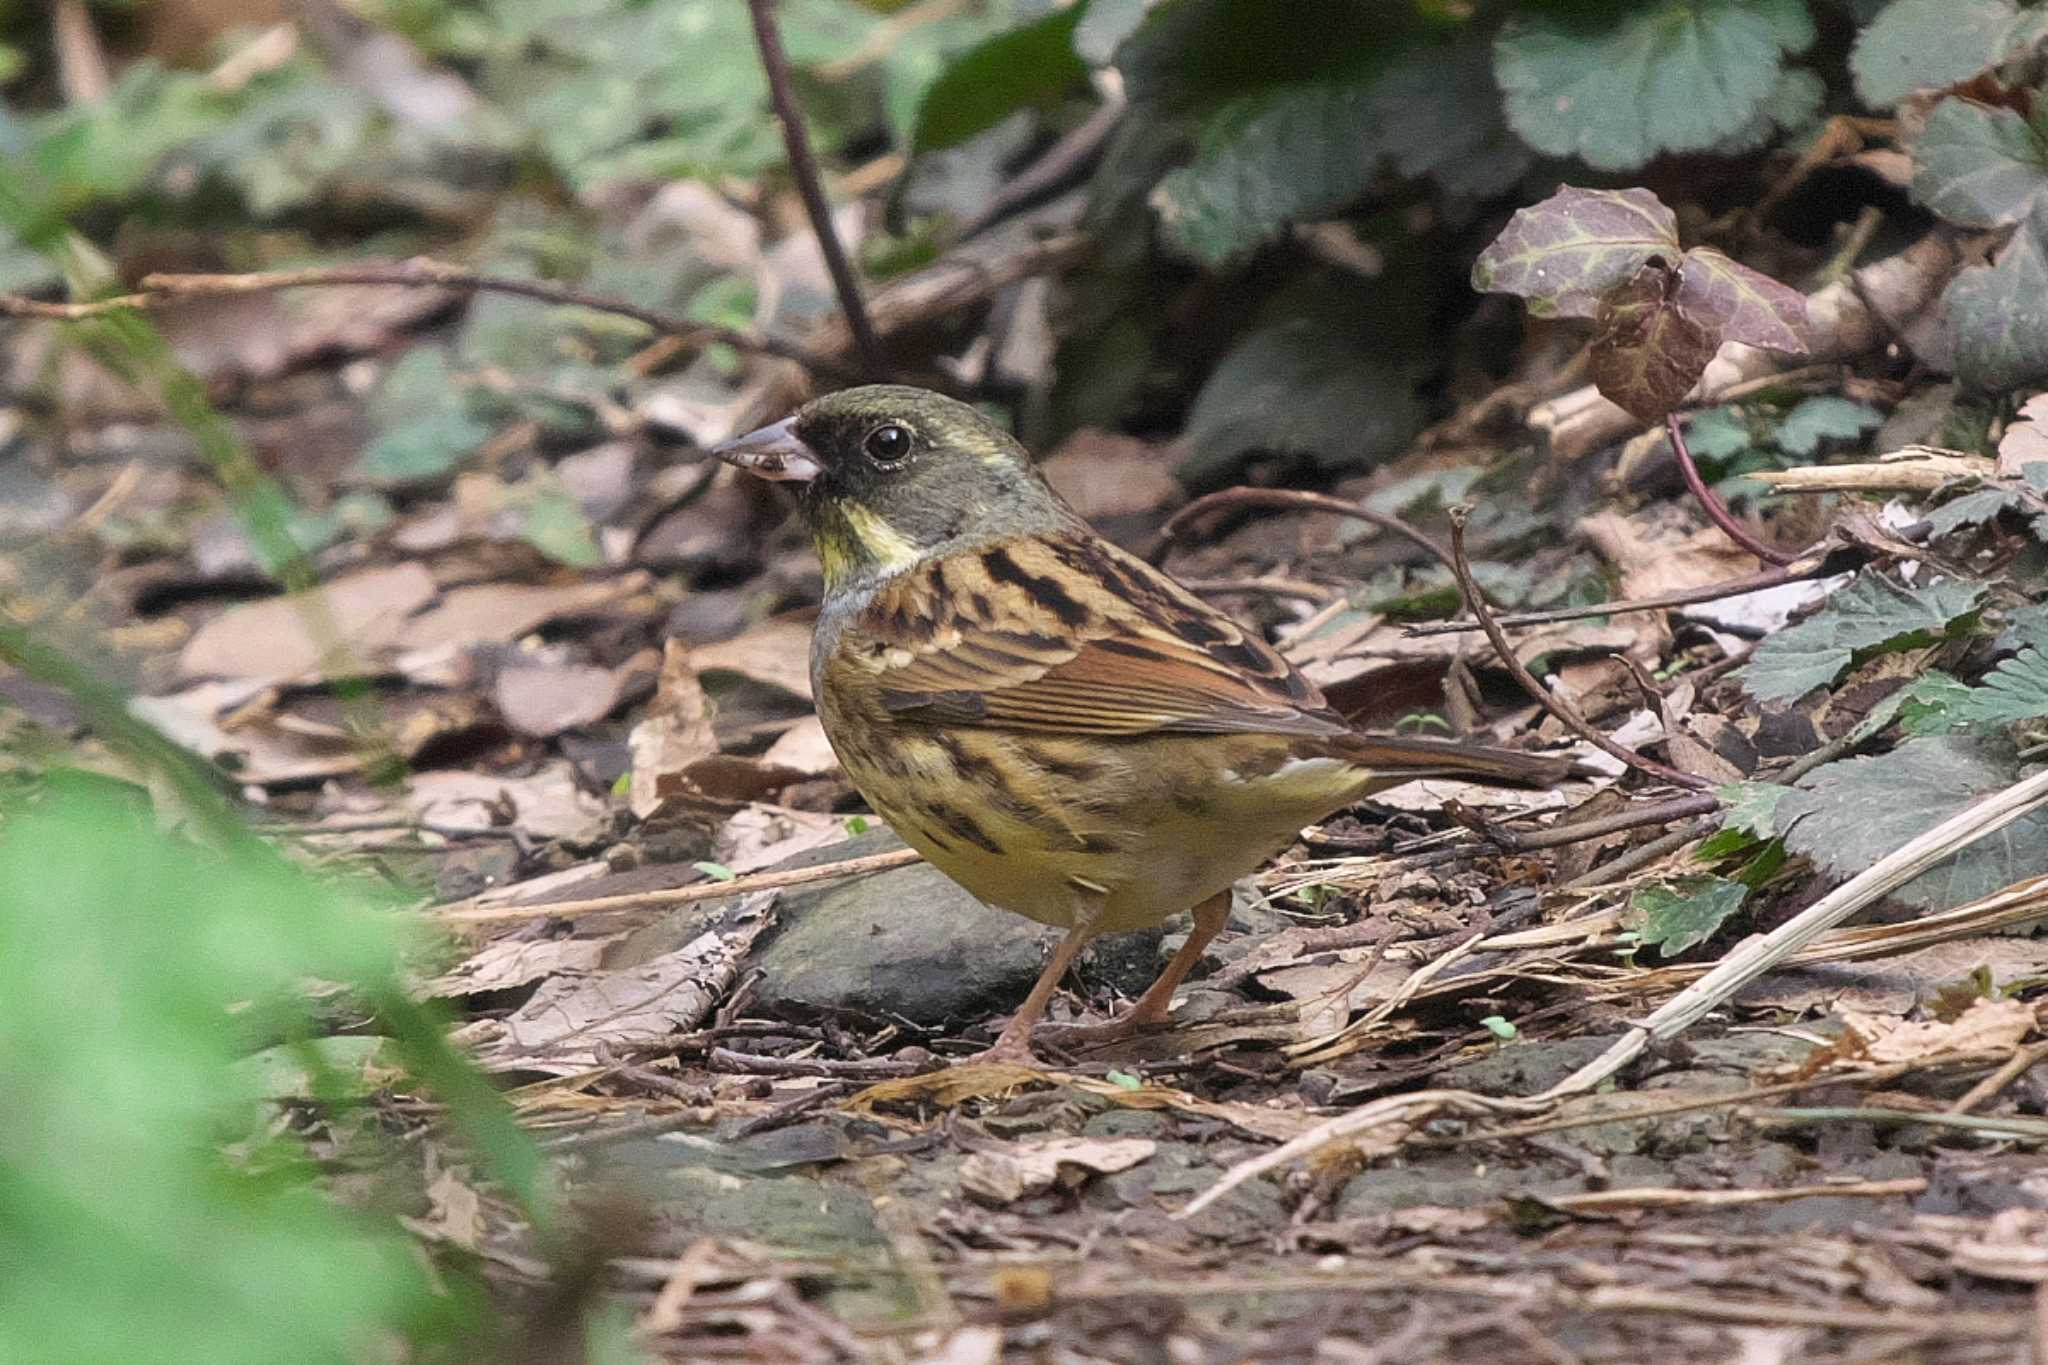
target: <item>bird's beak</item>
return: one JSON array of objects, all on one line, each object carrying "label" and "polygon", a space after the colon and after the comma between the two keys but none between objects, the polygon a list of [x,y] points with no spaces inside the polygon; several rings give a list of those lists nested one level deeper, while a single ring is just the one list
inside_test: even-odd
[{"label": "bird's beak", "polygon": [[712,454],[730,464],[766,479],[777,481],[810,482],[824,472],[816,455],[794,430],[795,417],[790,417],[714,447]]}]

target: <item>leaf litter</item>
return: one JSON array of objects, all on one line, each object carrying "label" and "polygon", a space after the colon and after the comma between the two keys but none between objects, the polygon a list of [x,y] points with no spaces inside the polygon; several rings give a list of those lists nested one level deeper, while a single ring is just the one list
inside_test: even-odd
[{"label": "leaf litter", "polygon": [[[1876,421],[1915,397],[1855,323],[1759,270],[1773,253],[1695,232],[1648,190],[1566,191],[1513,215],[1474,280],[1525,298],[1533,312],[1593,321],[1588,372],[1531,347],[1507,371],[1553,406],[1466,422],[1451,499],[1479,502],[1475,566],[1503,613],[1585,610],[1512,632],[1514,653],[1603,734],[1710,782],[1723,814],[1613,823],[1674,790],[1621,766],[1543,794],[1415,783],[1332,819],[1263,871],[1184,995],[1172,1029],[1106,1048],[1054,1043],[1045,1069],[961,1064],[1015,1003],[1038,961],[1035,940],[951,1015],[911,981],[885,1007],[859,949],[929,906],[885,889],[832,904],[749,882],[892,837],[858,805],[809,710],[809,612],[818,594],[786,504],[700,468],[700,447],[781,412],[792,386],[762,361],[693,362],[613,390],[578,388],[570,355],[626,354],[437,287],[314,292],[179,323],[188,356],[281,417],[287,472],[328,511],[366,493],[387,517],[335,513],[315,593],[282,593],[241,546],[238,559],[184,535],[171,511],[193,490],[62,469],[62,499],[109,510],[64,532],[87,562],[163,569],[161,596],[121,601],[138,712],[268,806],[285,842],[308,859],[372,866],[472,910],[526,909],[456,927],[420,992],[443,1000],[585,1185],[649,1171],[663,1227],[609,1287],[666,1315],[661,1350],[743,1341],[758,1359],[802,1329],[844,1358],[857,1335],[898,1333],[909,1303],[941,1323],[920,1360],[992,1360],[1100,1327],[1107,1352],[1172,1341],[1191,1356],[1232,1331],[1180,1306],[1228,1299],[1255,1354],[1321,1305],[1353,1302],[1383,1329],[1405,1312],[1443,1341],[1445,1320],[1592,1321],[1671,1355],[1838,1359],[1860,1346],[1919,1340],[1929,1351],[2014,1340],[2028,1310],[1985,1284],[2037,1285],[2044,1190],[2028,1181],[2043,1100],[2039,998],[2048,971],[2028,930],[2048,917],[2038,809],[1908,881],[1611,1079],[1612,1090],[1535,1102],[1752,935],[1768,932],[1909,840],[2034,773],[2047,720],[2038,580],[2042,396],[2015,395],[1961,454],[1885,449]],[[1579,741],[1475,632],[1415,633],[1460,611],[1447,566],[1379,531],[1338,533],[1315,512],[1262,516],[1171,540],[1160,534],[1185,491],[1168,473],[1234,478],[1261,440],[1354,501],[1445,482],[1445,450],[1407,450],[1420,421],[1412,381],[1356,356],[1324,320],[1249,330],[1178,447],[1152,422],[1081,421],[1048,465],[1055,480],[1120,538],[1259,624],[1342,706],[1375,724],[1563,747]],[[2024,152],[2019,114],[1950,96],[1912,137],[1913,195],[1959,225],[2017,225],[1962,271],[1918,279],[1953,315],[1949,362],[1975,384],[2034,384],[2037,321],[2013,303],[2039,273],[2039,167]],[[726,271],[799,332],[826,311],[828,283],[815,237],[799,230],[761,249],[779,219],[672,184],[649,202],[584,206],[648,253],[676,252]],[[1759,564],[1691,499],[1676,495],[1675,453],[1621,445],[1706,386],[1726,433],[1718,446],[1692,417],[1697,460],[1738,523],[1811,548],[1823,573],[1672,609],[1627,610],[1628,600],[1713,589]],[[1500,37],[1509,119],[1537,148],[1564,154],[1558,101],[1603,79],[1547,22],[1517,22]],[[517,1231],[466,1166],[442,1164],[415,1231],[517,1266]],[[768,1009],[762,963],[807,916],[837,912],[832,1008]],[[1166,936],[1102,943],[1062,994],[1059,1023],[1100,1020],[1172,950]],[[1690,150],[1741,130],[1719,101],[1686,126],[1668,106],[1576,150],[1617,166],[1643,150]],[[1771,76],[1801,47],[1791,6],[1691,6]],[[1191,1217],[1231,1171],[1345,1113],[1376,1123]],[[1204,253],[1278,240],[1283,227],[1219,201],[1172,231]],[[369,437],[316,461],[325,404],[288,385],[295,371],[330,379]],[[394,780],[339,705],[365,679],[412,771]],[[80,390],[67,410],[83,445],[139,419],[132,401]],[[1903,518],[1858,536],[1820,498],[1898,497]],[[1273,432],[1231,393],[1313,395],[1298,429]],[[1884,76],[1878,28],[1852,61],[1861,85]],[[1401,514],[1440,528],[1442,506],[1401,495]],[[1857,363],[1802,377],[1800,352]],[[1522,441],[1549,432],[1555,458],[1532,465]],[[628,897],[594,913],[549,916],[590,897]],[[1352,421],[1359,392],[1377,394],[1371,427]],[[639,905],[631,897],[702,890],[702,899]],[[492,344],[501,373],[463,369]]]}]

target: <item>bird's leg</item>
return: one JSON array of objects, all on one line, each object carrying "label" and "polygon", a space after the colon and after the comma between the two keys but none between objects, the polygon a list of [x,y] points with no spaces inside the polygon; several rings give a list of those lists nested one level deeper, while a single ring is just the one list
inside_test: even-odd
[{"label": "bird's leg", "polygon": [[1202,957],[1208,945],[1227,924],[1231,901],[1228,887],[1193,908],[1194,925],[1187,940],[1132,1007],[1116,1019],[1100,1024],[1059,1027],[1057,1042],[1091,1043],[1115,1041],[1167,1020],[1175,992]]},{"label": "bird's leg", "polygon": [[1227,924],[1231,905],[1231,891],[1226,888],[1193,908],[1193,926],[1188,938],[1151,985],[1117,1023],[1130,1031],[1163,1021],[1168,1017],[1175,992],[1202,957],[1207,947]]},{"label": "bird's leg", "polygon": [[1027,997],[1005,1026],[991,1047],[967,1059],[974,1062],[1004,1062],[1031,1064],[1037,1061],[1030,1049],[1030,1037],[1063,977],[1080,951],[1093,936],[1103,908],[1101,901],[1091,899],[1080,908],[1071,926],[1056,948]]}]

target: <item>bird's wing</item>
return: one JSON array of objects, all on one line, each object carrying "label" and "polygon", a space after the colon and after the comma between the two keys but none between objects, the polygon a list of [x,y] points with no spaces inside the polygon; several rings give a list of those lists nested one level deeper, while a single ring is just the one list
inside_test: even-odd
[{"label": "bird's wing", "polygon": [[1022,538],[936,560],[888,581],[842,635],[838,649],[886,711],[900,718],[949,725],[1116,736],[1245,733],[1332,737],[1349,733],[1315,688],[1263,641],[1136,558],[1089,534]]}]

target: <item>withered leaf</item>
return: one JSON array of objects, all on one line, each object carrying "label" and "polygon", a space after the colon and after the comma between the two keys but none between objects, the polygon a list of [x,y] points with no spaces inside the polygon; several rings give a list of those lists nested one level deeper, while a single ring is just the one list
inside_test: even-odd
[{"label": "withered leaf", "polygon": [[1604,295],[1625,282],[1652,256],[1676,256],[1679,246],[1675,215],[1646,189],[1588,190],[1567,186],[1541,203],[1516,211],[1505,230],[1477,257],[1472,277],[1475,290],[1515,294],[1525,299],[1532,316],[1594,317],[1600,312]]},{"label": "withered leaf", "polygon": [[1809,352],[1807,300],[1804,294],[1752,269],[1711,248],[1697,247],[1687,252],[1679,266],[1678,299],[1685,312],[1702,323],[1719,340],[1731,340],[1796,356]]},{"label": "withered leaf", "polygon": [[1660,422],[1692,388],[1717,348],[1717,337],[1686,308],[1681,300],[1682,274],[1661,257],[1653,256],[1602,301],[1590,354],[1590,374],[1602,394],[1643,422]]}]

